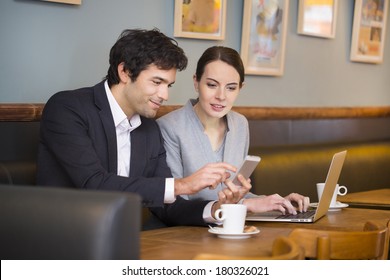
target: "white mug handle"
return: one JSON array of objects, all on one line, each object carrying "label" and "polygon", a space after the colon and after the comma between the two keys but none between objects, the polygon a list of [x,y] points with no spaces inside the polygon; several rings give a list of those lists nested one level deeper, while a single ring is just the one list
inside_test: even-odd
[{"label": "white mug handle", "polygon": [[217,209],[215,212],[215,219],[219,221],[222,221],[226,219],[224,218],[226,218],[224,213],[222,209]]},{"label": "white mug handle", "polygon": [[[347,194],[347,188],[344,186],[339,186],[337,194],[341,196],[343,196]],[[339,191],[342,190],[344,191]]]}]

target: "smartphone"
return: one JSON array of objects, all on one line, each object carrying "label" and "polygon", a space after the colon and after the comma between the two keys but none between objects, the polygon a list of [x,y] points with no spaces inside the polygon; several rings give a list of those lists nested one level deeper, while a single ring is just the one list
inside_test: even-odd
[{"label": "smartphone", "polygon": [[249,178],[259,163],[261,159],[259,156],[247,155],[244,161],[238,170],[233,176],[232,181],[235,185],[241,186],[241,182],[238,180],[237,175],[237,174],[241,174],[247,179]]}]

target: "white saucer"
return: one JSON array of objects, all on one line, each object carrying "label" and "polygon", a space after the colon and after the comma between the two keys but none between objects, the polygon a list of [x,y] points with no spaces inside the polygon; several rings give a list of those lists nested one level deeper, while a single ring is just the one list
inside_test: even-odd
[{"label": "white saucer", "polygon": [[[340,201],[337,201],[335,206],[330,206],[328,210],[329,211],[339,211],[343,208],[345,208],[349,206],[348,204],[339,202]],[[318,207],[318,203],[310,203],[310,207],[316,208]]]},{"label": "white saucer", "polygon": [[251,236],[259,233],[261,231],[258,229],[255,231],[251,232],[239,233],[235,234],[229,233],[223,233],[222,228],[214,227],[215,228],[211,228],[207,231],[213,234],[216,234],[219,238],[230,239],[245,239],[251,237]]}]

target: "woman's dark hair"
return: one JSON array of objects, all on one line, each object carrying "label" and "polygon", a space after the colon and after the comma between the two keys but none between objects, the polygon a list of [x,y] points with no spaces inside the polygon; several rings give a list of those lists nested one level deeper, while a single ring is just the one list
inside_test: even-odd
[{"label": "woman's dark hair", "polygon": [[149,65],[153,64],[159,68],[165,70],[175,68],[180,71],[184,70],[187,66],[188,60],[183,50],[178,45],[176,40],[168,37],[156,28],[152,30],[134,29],[128,29],[123,31],[114,45],[111,49],[109,61],[110,65],[106,78],[109,86],[120,83],[117,69],[119,64],[123,62],[125,70],[129,71],[130,78],[134,82],[142,71],[146,69]]},{"label": "woman's dark hair", "polygon": [[207,49],[206,50],[199,59],[197,64],[196,73],[196,81],[200,81],[205,69],[206,65],[214,61],[220,60],[235,68],[239,74],[240,78],[240,82],[239,86],[241,87],[244,81],[245,77],[245,72],[243,63],[240,56],[237,51],[233,49],[228,47],[218,46],[214,46]]}]

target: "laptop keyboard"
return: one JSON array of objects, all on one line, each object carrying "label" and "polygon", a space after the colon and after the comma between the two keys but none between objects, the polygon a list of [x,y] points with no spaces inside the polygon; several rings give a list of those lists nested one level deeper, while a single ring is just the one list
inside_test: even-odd
[{"label": "laptop keyboard", "polygon": [[295,214],[289,214],[281,215],[275,218],[278,219],[285,219],[285,218],[289,219],[293,219],[298,218],[296,219],[308,218],[314,215],[315,214],[315,210],[309,210],[306,212],[301,212],[294,215]]}]

